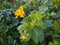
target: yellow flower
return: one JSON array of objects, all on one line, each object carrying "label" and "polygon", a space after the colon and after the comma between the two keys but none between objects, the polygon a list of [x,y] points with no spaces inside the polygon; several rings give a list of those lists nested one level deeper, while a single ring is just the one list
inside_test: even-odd
[{"label": "yellow flower", "polygon": [[21,6],[16,10],[15,15],[17,19],[19,16],[23,18],[24,18],[24,14],[25,14],[24,10],[22,6]]},{"label": "yellow flower", "polygon": [[27,36],[23,35],[21,37],[22,41],[23,40],[27,39]]},{"label": "yellow flower", "polygon": [[23,7],[21,6],[18,8],[23,9]]}]

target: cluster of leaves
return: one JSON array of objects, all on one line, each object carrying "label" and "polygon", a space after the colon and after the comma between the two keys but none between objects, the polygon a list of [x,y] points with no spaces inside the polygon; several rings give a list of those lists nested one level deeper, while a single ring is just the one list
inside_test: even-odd
[{"label": "cluster of leaves", "polygon": [[13,5],[5,0],[0,0],[0,10],[7,8],[11,8],[12,6]]},{"label": "cluster of leaves", "polygon": [[[20,37],[19,37],[19,33],[16,28],[17,28],[18,25],[21,24],[21,21],[22,19],[19,18],[19,19],[16,19],[13,13],[12,9],[5,9],[5,10],[0,11],[0,45],[8,45],[9,44],[9,45],[15,45],[17,43],[16,41],[18,41],[16,40],[17,37],[19,39]],[[20,40],[19,43],[20,43]],[[15,41],[16,40],[16,41]],[[17,45],[18,45],[18,44]]]},{"label": "cluster of leaves", "polygon": [[[0,0],[0,6],[1,4],[0,9],[1,10],[3,11],[0,11],[0,45],[9,45],[7,44],[12,45],[21,45],[19,38],[20,38],[19,35],[20,32],[22,37],[22,35],[28,36],[27,37],[27,39],[26,40],[22,40],[22,44],[25,45],[60,45],[59,41],[60,43],[60,0],[15,0],[16,2],[12,4],[11,2],[7,2],[10,0],[2,0],[4,1]],[[21,19],[20,18],[16,19],[13,13],[15,12],[12,10],[16,10],[16,8],[21,5],[22,5],[24,7],[26,16],[22,22],[21,23]],[[16,29],[18,25],[20,25],[18,28],[19,33],[18,31],[17,33],[17,29]],[[23,23],[22,25],[19,24]],[[3,9],[5,10],[2,10]],[[16,40],[17,39],[19,40]]]},{"label": "cluster of leaves", "polygon": [[39,14],[41,13],[37,11],[36,13],[33,13],[29,16],[24,19],[23,25],[19,26],[19,28],[18,29],[21,34],[22,35],[26,35],[28,37],[26,41],[28,42],[30,39],[34,39],[33,40],[35,43],[42,42],[44,38],[44,32],[43,34],[45,27],[46,29],[44,22],[43,24],[42,19],[45,15],[43,15],[43,16]]},{"label": "cluster of leaves", "polygon": [[[33,3],[29,3],[30,4],[29,7],[32,4],[36,6],[36,8],[33,8],[34,10],[32,10],[29,15],[29,16],[26,17],[26,18],[24,18],[24,21],[23,24],[18,27],[19,32],[21,33],[21,35],[26,35],[27,36],[27,39],[23,41],[22,39],[23,45],[27,44],[26,45],[40,45],[41,44],[41,45],[48,45],[49,44],[49,45],[53,45],[54,44],[54,45],[60,45],[60,43],[59,43],[60,41],[59,40],[60,40],[60,8],[59,7],[60,7],[60,3],[59,2],[60,2],[60,0],[57,0],[57,1],[54,0],[52,1],[52,0],[47,0],[46,2],[45,0],[41,0],[42,1],[38,0],[39,3],[38,7],[36,4],[37,4],[37,1],[34,0]],[[22,5],[25,6],[25,5]],[[31,10],[31,7],[30,10]],[[27,4],[27,5],[29,5]],[[57,7],[57,6],[59,6]],[[40,1],[40,2],[39,1]],[[40,4],[41,3],[41,4]],[[58,4],[57,3],[58,3]],[[33,6],[32,7],[33,7]]]}]

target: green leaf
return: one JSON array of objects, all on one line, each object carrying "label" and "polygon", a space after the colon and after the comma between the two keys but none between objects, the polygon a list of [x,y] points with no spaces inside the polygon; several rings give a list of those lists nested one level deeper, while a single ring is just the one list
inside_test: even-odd
[{"label": "green leaf", "polygon": [[37,43],[39,42],[39,32],[35,30],[34,30],[32,39],[33,39],[34,42]]},{"label": "green leaf", "polygon": [[51,42],[49,42],[49,45],[55,45]]},{"label": "green leaf", "polygon": [[54,45],[58,45],[58,41],[56,40],[54,40]]},{"label": "green leaf", "polygon": [[32,3],[35,3],[36,0],[31,0]]},{"label": "green leaf", "polygon": [[46,12],[48,9],[48,7],[46,6],[39,6],[39,12],[40,10],[42,14]]},{"label": "green leaf", "polygon": [[56,32],[59,28],[59,24],[56,19],[54,22],[54,28]]},{"label": "green leaf", "polygon": [[45,23],[47,27],[52,27],[53,26],[53,22],[52,24],[53,20],[47,19],[48,20],[44,20],[44,24]]},{"label": "green leaf", "polygon": [[28,38],[24,41],[28,42],[31,38],[33,35],[33,30],[29,30],[28,32],[27,30],[27,34],[30,34],[26,37]]},{"label": "green leaf", "polygon": [[36,27],[33,32],[33,34],[32,38],[35,43],[41,42],[39,43],[43,42],[44,38],[44,34],[42,29],[41,31],[38,27]]}]

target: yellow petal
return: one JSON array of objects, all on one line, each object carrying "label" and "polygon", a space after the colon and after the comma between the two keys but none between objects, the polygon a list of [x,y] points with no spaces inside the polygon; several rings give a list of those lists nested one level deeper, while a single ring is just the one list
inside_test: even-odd
[{"label": "yellow petal", "polygon": [[21,18],[24,18],[24,15],[20,15]]},{"label": "yellow petal", "polygon": [[20,5],[20,9],[23,9],[22,5],[21,7]]},{"label": "yellow petal", "polygon": [[16,18],[18,18],[19,15],[21,17],[24,18],[24,15],[25,13],[22,6],[19,6],[21,7],[17,9],[15,13]]},{"label": "yellow petal", "polygon": [[21,39],[24,40],[27,38],[24,34],[22,37],[21,35]]},{"label": "yellow petal", "polygon": [[19,16],[16,16],[16,20],[18,17]]}]

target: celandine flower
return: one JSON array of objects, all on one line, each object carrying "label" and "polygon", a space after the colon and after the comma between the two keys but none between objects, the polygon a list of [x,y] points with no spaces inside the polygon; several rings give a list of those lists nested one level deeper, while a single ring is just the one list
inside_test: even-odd
[{"label": "celandine flower", "polygon": [[27,39],[27,36],[23,35],[21,37],[22,41],[23,40]]},{"label": "celandine flower", "polygon": [[24,14],[25,14],[24,10],[22,6],[21,6],[16,10],[15,14],[16,18],[20,17],[24,18]]}]

